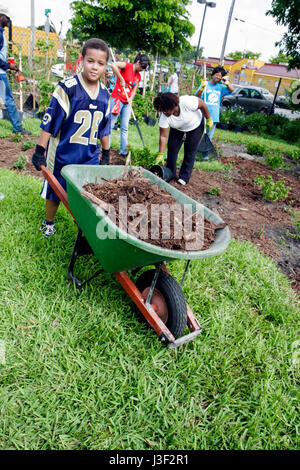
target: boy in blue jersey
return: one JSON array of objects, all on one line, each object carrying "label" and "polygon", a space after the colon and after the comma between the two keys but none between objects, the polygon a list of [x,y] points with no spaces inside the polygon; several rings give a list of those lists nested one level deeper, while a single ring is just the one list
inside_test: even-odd
[{"label": "boy in blue jersey", "polygon": [[[219,121],[220,115],[220,110],[221,102],[223,97],[230,94],[234,91],[234,87],[226,76],[226,70],[222,67],[218,66],[213,69],[211,75],[211,80],[208,82],[203,80],[195,95],[203,100],[206,104],[213,122],[213,126],[208,133],[210,140],[212,140],[216,126]],[[204,160],[208,159],[209,152],[203,152],[202,155]]]},{"label": "boy in blue jersey", "polygon": [[[98,80],[104,75],[109,57],[109,50],[107,44],[100,39],[94,38],[87,40],[82,50],[83,68],[82,72],[66,79],[59,83],[54,91],[49,107],[44,116],[41,125],[41,134],[31,161],[37,170],[41,170],[40,166],[45,165],[56,177],[62,186],[66,189],[66,182],[60,173],[64,166],[70,164],[87,164],[96,165],[109,163],[110,106],[108,89]],[[46,216],[40,228],[45,236],[55,235],[54,219],[60,200],[46,180],[41,194],[46,200]],[[102,151],[102,159],[100,163],[100,154],[97,139],[101,139]]]}]

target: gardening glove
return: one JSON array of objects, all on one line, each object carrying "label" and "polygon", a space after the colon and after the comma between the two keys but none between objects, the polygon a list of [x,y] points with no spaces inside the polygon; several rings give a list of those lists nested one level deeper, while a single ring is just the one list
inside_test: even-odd
[{"label": "gardening glove", "polygon": [[110,157],[110,149],[102,149],[102,158],[100,162],[101,165],[109,165]]},{"label": "gardening glove", "polygon": [[156,157],[156,164],[157,164],[161,163],[164,159],[164,154],[162,153],[158,153]]},{"label": "gardening glove", "polygon": [[208,131],[211,131],[212,127],[213,127],[214,123],[211,117],[210,118],[206,120],[206,127]]},{"label": "gardening glove", "polygon": [[40,165],[41,166],[42,165],[46,166],[46,159],[44,155],[45,151],[45,148],[39,145],[37,145],[34,153],[32,157],[32,163],[35,167],[37,171],[41,171]]},{"label": "gardening glove", "polygon": [[208,82],[206,80],[202,80],[199,88],[197,92],[197,94],[198,96],[198,93],[202,93]]},{"label": "gardening glove", "polygon": [[228,76],[224,76],[222,79],[222,80],[227,87],[230,83],[229,77]]}]

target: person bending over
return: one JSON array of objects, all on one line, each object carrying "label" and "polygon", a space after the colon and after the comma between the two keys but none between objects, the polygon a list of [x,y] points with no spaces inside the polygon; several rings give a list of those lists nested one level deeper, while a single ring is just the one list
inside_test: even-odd
[{"label": "person bending over", "polygon": [[175,94],[169,93],[161,93],[155,98],[153,103],[156,110],[161,113],[159,124],[160,129],[159,148],[159,158],[164,152],[167,143],[167,161],[166,165],[171,171],[175,180],[176,176],[176,161],[185,136],[184,147],[184,157],[179,174],[178,183],[184,185],[188,183],[191,176],[198,145],[202,136],[204,128],[203,115],[206,119],[206,126],[211,127],[213,123],[210,117],[208,109],[205,103],[199,97],[186,95],[179,97]]}]

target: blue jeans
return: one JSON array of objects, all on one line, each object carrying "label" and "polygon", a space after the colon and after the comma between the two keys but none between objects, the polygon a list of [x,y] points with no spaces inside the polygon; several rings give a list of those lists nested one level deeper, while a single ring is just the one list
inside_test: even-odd
[{"label": "blue jeans", "polygon": [[13,132],[20,132],[22,129],[22,125],[12,92],[8,78],[6,73],[0,73],[0,95],[3,100],[10,119],[13,126]]},{"label": "blue jeans", "polygon": [[[208,138],[209,136],[210,140],[212,140],[216,127],[216,123],[214,123],[212,128],[211,130],[207,132]],[[209,152],[204,152],[203,151],[202,156],[204,159],[208,159],[209,155]]]},{"label": "blue jeans", "polygon": [[[128,151],[127,149],[128,141],[128,128],[131,111],[129,104],[125,104],[121,102],[120,103],[120,115],[111,114],[111,130],[112,130],[119,116],[120,116],[120,125],[121,129],[120,144],[120,154],[125,155],[127,155]],[[111,108],[112,110],[115,103],[115,99],[111,97]]]}]

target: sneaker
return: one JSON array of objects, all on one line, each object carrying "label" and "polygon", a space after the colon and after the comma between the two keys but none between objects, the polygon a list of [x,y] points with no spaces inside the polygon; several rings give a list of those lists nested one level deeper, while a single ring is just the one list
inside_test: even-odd
[{"label": "sneaker", "polygon": [[39,226],[39,230],[42,231],[45,229],[47,223],[46,218],[42,221],[40,228]]},{"label": "sneaker", "polygon": [[33,134],[29,131],[23,128],[22,129],[21,131],[14,131],[14,134],[28,135],[32,135]]},{"label": "sneaker", "polygon": [[186,182],[182,179],[178,179],[178,183],[182,185],[186,185]]},{"label": "sneaker", "polygon": [[56,230],[54,226],[54,223],[50,224],[46,224],[44,229],[43,232],[43,236],[46,237],[54,236],[56,232]]}]

